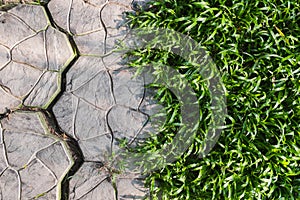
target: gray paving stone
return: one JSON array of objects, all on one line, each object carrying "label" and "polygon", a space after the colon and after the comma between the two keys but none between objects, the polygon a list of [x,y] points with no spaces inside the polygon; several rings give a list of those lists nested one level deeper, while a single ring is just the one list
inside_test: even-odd
[{"label": "gray paving stone", "polygon": [[142,77],[134,77],[135,73],[135,71],[134,70],[126,69],[121,70],[112,71],[111,73],[113,82],[113,89],[114,95],[116,99],[116,104],[137,109],[138,106],[143,98],[144,92],[144,82]]},{"label": "gray paving stone", "polygon": [[81,0],[65,1],[54,0],[49,2],[49,9],[53,17],[57,24],[66,30],[75,35],[89,32],[93,30],[100,29],[102,26],[100,19],[100,9],[102,4],[105,4],[106,0],[97,1],[99,6],[95,7],[86,1]]},{"label": "gray paving stone", "polygon": [[109,75],[107,71],[102,71],[98,73],[97,74],[97,75],[86,83],[84,85],[73,92],[78,97],[82,98],[89,103],[101,109],[105,110],[112,106],[114,104],[114,100],[113,95],[111,89],[111,83]]},{"label": "gray paving stone", "polygon": [[[22,63],[33,67],[39,70],[43,70],[47,69],[47,62],[45,62],[46,56],[46,52],[44,46],[44,32],[39,32],[39,33],[28,38],[24,41],[16,45],[12,50],[12,60],[16,62],[17,63]],[[29,55],[31,56],[26,56]]]},{"label": "gray paving stone", "polygon": [[123,52],[114,52],[110,54],[109,54],[104,57],[103,58],[103,62],[106,68],[112,71],[116,71],[124,69],[128,69],[128,66],[126,66],[126,63],[124,58],[122,58],[124,54]]},{"label": "gray paving stone", "polygon": [[[134,71],[129,70],[122,59],[122,54],[117,53],[107,54],[110,50],[114,50],[116,41],[124,38],[129,30],[124,19],[124,12],[131,10],[131,0],[70,0],[66,1],[58,0],[50,0],[48,7],[54,22],[65,31],[52,26],[43,7],[34,5],[19,5],[5,12],[0,11],[0,114],[8,113],[0,117],[0,199],[59,199],[63,180],[68,172],[76,173],[68,178],[70,191],[69,199],[140,199],[149,192],[143,185],[143,177],[121,175],[111,166],[111,156],[120,149],[118,139],[128,138],[132,144],[136,141],[143,140],[151,129],[151,125],[146,123],[152,113],[148,110],[154,109],[152,100],[146,96],[143,86],[144,80],[140,77],[133,79]],[[70,170],[74,165],[74,161],[71,154],[78,149],[70,149],[70,141],[77,141],[85,161],[78,172]],[[22,104],[29,107],[36,107],[47,109],[51,103],[55,103],[53,107],[53,112],[55,116],[51,125],[42,112],[37,112],[35,108],[30,111],[13,111]],[[73,37],[79,51],[78,60],[67,37]],[[57,136],[59,130],[67,134]],[[57,102],[52,102],[57,96],[61,95]],[[66,84],[66,91],[59,86]],[[75,57],[77,61],[69,65]],[[55,125],[56,120],[61,130]]]},{"label": "gray paving stone", "polygon": [[[100,9],[97,5],[97,7],[90,4],[89,5],[89,1],[77,0],[73,0],[70,12],[70,30],[72,34],[77,35],[85,33],[96,30],[103,29],[103,28],[100,17]],[[107,0],[99,0],[97,4],[101,6],[105,4]]]},{"label": "gray paving stone", "polygon": [[65,30],[69,32],[70,31],[69,24],[69,16],[70,8],[72,0],[63,1],[61,0],[52,0],[48,2],[48,7],[55,23],[59,26]]},{"label": "gray paving stone", "polygon": [[93,199],[106,200],[115,200],[115,191],[112,185],[108,180],[109,180],[109,176],[107,172],[97,163],[93,163],[87,162],[89,163],[84,163],[83,165],[70,182],[70,191],[71,189],[70,199],[82,199],[89,200]]},{"label": "gray paving stone", "polygon": [[[11,48],[20,41],[30,36],[35,34],[34,30],[33,30],[29,27],[19,18],[9,13],[0,11],[0,36],[1,34],[0,40],[0,44],[4,45],[10,48]],[[13,33],[19,33],[17,34],[11,34]]]},{"label": "gray paving stone", "polygon": [[63,33],[52,27],[49,27],[46,31],[45,40],[46,50],[48,58],[47,58],[46,62],[47,62],[49,66],[48,67],[49,70],[64,70],[66,66],[74,57],[73,51],[71,46],[66,35]]},{"label": "gray paving stone", "polygon": [[66,132],[68,133],[74,138],[78,139],[75,134],[75,127],[76,127],[74,122],[75,118],[75,112],[78,106],[78,103],[79,99],[73,95],[69,93],[64,93],[60,98],[58,102],[54,105],[53,110],[54,113],[56,118],[59,123],[60,127]]},{"label": "gray paving stone", "polygon": [[52,200],[57,199],[56,196],[57,196],[56,194],[56,190],[55,188],[51,190],[46,193],[42,193],[36,196],[35,198],[39,200]]},{"label": "gray paving stone", "polygon": [[76,126],[76,130],[75,128],[77,138],[82,140],[102,135],[108,132],[106,123],[105,119],[106,115],[105,111],[102,110],[95,107],[94,106],[83,101],[79,101],[79,103],[76,112],[75,110],[76,117],[75,115],[75,120],[74,122]]},{"label": "gray paving stone", "polygon": [[98,73],[106,70],[101,58],[88,56],[81,56],[68,72],[67,75],[67,92],[72,92],[78,89],[95,77]]},{"label": "gray paving stone", "polygon": [[4,171],[8,166],[7,167],[7,162],[5,156],[5,147],[2,143],[1,141],[0,148],[0,173],[1,175]]},{"label": "gray paving stone", "polygon": [[44,165],[48,167],[55,176],[57,180],[58,179],[64,175],[68,170],[69,164],[70,166],[70,161],[67,155],[67,153],[65,149],[62,145],[61,143],[57,142],[37,152],[36,156]]},{"label": "gray paving stone", "polygon": [[19,181],[20,181],[19,176],[16,171],[11,169],[8,169],[1,174],[0,183],[0,195],[1,199],[19,199],[20,194]]},{"label": "gray paving stone", "polygon": [[34,160],[27,165],[24,169],[20,170],[21,183],[22,193],[22,198],[27,199],[32,199],[44,193],[46,193],[50,190],[55,187],[56,181],[55,177],[53,175],[46,167],[36,160]]},{"label": "gray paving stone", "polygon": [[0,44],[0,69],[2,69],[5,65],[6,64],[9,62],[10,58],[9,48],[8,48],[5,46]]},{"label": "gray paving stone", "polygon": [[21,104],[21,100],[17,98],[10,94],[9,90],[6,86],[0,85],[0,97],[1,95],[0,102],[0,114],[6,112],[8,108],[14,108]]},{"label": "gray paving stone", "polygon": [[0,133],[1,139],[0,143],[1,149],[1,155],[0,159],[1,163],[0,168],[0,189],[3,199],[19,199],[18,195],[23,199],[31,199],[52,192],[47,196],[53,196],[53,190],[58,186],[71,166],[73,165],[69,154],[60,140],[53,135],[49,135],[49,130],[43,125],[41,112],[22,112],[18,111],[11,114],[9,118],[5,118],[0,121],[1,126]]},{"label": "gray paving stone", "polygon": [[48,24],[48,21],[45,15],[44,10],[43,8],[39,6],[29,5],[18,5],[18,6],[8,11],[8,12],[12,14],[16,17],[24,22],[25,24],[36,32],[45,29]]},{"label": "gray paving stone", "polygon": [[143,199],[145,198],[145,193],[147,197],[148,191],[148,189],[144,187],[144,177],[135,176],[131,177],[130,176],[126,177],[118,177],[116,182],[118,193],[118,199],[121,200]]},{"label": "gray paving stone", "polygon": [[116,3],[112,1],[112,2],[107,3],[104,7],[101,13],[101,17],[106,28],[107,32],[105,49],[106,47],[106,52],[108,52],[114,49],[116,44],[118,40],[123,40],[128,32],[129,32],[129,30],[128,26],[126,26],[125,16],[124,12],[128,11],[131,9],[129,5],[124,4],[120,3]]},{"label": "gray paving stone", "polygon": [[104,41],[105,43],[105,31],[104,29],[100,29],[102,30],[95,31],[81,35],[74,36],[74,39],[77,45],[81,55],[98,55],[100,56],[105,54]]},{"label": "gray paving stone", "polygon": [[79,144],[84,155],[85,159],[85,160],[90,161],[96,161],[94,162],[100,161],[107,160],[109,156],[110,156],[112,151],[111,146],[112,142],[112,138],[110,134],[104,134],[95,137],[82,140],[79,141]]},{"label": "gray paving stone", "polygon": [[[1,104],[0,109],[1,113],[6,112],[7,108],[14,109],[24,100],[25,105],[32,106],[46,107],[60,90],[58,86],[60,83],[60,74],[51,72],[46,72],[46,70],[55,70],[61,72],[64,68],[75,56],[66,36],[66,35],[49,26],[44,10],[41,6],[23,5],[19,5],[6,12],[1,12],[0,18],[0,36],[0,51],[4,53],[1,54],[0,81],[0,92],[5,97],[0,100]],[[19,34],[10,34],[15,32]],[[13,73],[13,79],[11,76]]]},{"label": "gray paving stone", "polygon": [[[9,88],[9,92],[14,96],[18,98],[23,98],[32,88],[41,75],[42,73],[41,71],[25,64],[16,63],[14,62],[10,62],[5,68],[0,71],[0,75],[2,84]],[[11,77],[12,73],[15,76]]]},{"label": "gray paving stone", "polygon": [[45,72],[41,77],[38,82],[30,93],[26,98],[24,102],[24,105],[40,107],[44,107],[50,103],[60,90],[57,85],[58,84],[60,75],[56,72]]},{"label": "gray paving stone", "polygon": [[121,106],[114,106],[108,115],[108,122],[112,130],[115,139],[123,139],[125,138],[129,140],[132,140],[137,137],[140,133],[143,127],[143,126],[147,121],[147,116],[130,108]]}]

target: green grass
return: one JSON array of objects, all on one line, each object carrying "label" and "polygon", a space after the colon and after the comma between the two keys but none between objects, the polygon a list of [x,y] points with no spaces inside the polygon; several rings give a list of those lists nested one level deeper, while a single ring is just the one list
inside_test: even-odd
[{"label": "green grass", "polygon": [[[203,1],[189,0],[166,0],[162,1],[153,1],[150,9],[127,15],[132,27],[159,27],[172,29],[188,35],[201,44],[214,61],[221,73],[226,89],[228,115],[226,119],[226,127],[223,131],[216,146],[205,158],[199,159],[197,155],[210,120],[209,115],[209,92],[203,82],[197,82],[199,77],[192,77],[189,81],[197,93],[202,116],[198,132],[192,145],[177,161],[163,168],[148,175],[147,186],[151,187],[151,199],[300,199],[300,68],[300,44],[299,40],[300,30],[300,2],[296,0],[266,0],[260,1],[242,0],[238,1],[212,0]],[[164,89],[160,87],[157,99],[167,108],[169,117],[175,112],[175,120],[171,121],[167,118],[159,137],[154,137],[136,149],[136,151],[154,151],[162,147],[162,143],[172,141],[176,129],[174,125],[180,118],[179,109],[173,97]],[[167,52],[154,50],[141,50],[133,52],[129,55],[136,59],[131,60],[131,66],[139,68],[145,63],[155,61],[171,66],[183,74],[188,73],[194,67],[182,59]]]}]

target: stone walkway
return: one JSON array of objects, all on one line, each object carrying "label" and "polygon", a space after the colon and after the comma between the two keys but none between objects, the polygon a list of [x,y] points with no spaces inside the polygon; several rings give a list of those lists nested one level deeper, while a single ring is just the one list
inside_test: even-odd
[{"label": "stone walkway", "polygon": [[123,64],[119,54],[110,52],[114,49],[115,41],[124,37],[128,29],[124,20],[124,11],[132,11],[132,3],[140,3],[129,0],[52,0],[42,6],[38,5],[11,5],[0,12],[0,200],[55,199],[84,199],[88,200],[131,199],[141,199],[148,195],[148,189],[143,187],[143,177],[138,174],[119,174],[109,164],[109,156],[119,148],[118,139],[128,138],[132,144],[145,134],[151,105],[151,98],[147,98],[141,78],[131,79],[134,72]]}]

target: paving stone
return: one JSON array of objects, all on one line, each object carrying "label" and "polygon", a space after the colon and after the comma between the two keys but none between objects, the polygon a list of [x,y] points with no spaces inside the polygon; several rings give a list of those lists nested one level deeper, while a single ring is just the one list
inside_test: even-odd
[{"label": "paving stone", "polygon": [[114,106],[108,115],[108,122],[113,132],[114,138],[117,139],[123,139],[125,138],[129,140],[133,140],[136,136],[137,137],[143,127],[143,126],[147,121],[147,116],[130,108],[121,106]]},{"label": "paving stone", "polygon": [[[98,7],[93,6],[87,2],[89,2],[90,1],[77,0],[73,0],[70,12],[70,30],[72,34],[76,35],[89,32],[95,30],[103,29],[103,28],[100,17],[100,8]],[[97,4],[100,5],[104,5],[106,2],[106,0],[99,0]]]},{"label": "paving stone", "polygon": [[[52,0],[49,4],[49,9],[53,17],[57,24],[66,30],[75,35],[84,33],[103,28],[101,23],[100,16],[100,7],[93,6],[86,1],[80,0],[67,1]],[[100,5],[105,4],[106,0],[102,0],[97,4]]]},{"label": "paving stone", "polygon": [[30,93],[27,97],[24,102],[24,105],[40,107],[43,107],[51,102],[54,97],[56,97],[57,94],[60,90],[57,85],[59,81],[59,74],[55,72],[45,72],[41,77],[38,82]]},{"label": "paving stone", "polygon": [[17,62],[26,64],[41,70],[56,70],[58,71],[66,65],[66,63],[74,57],[72,49],[68,41],[66,36],[62,33],[51,27],[49,27],[46,31],[40,32],[38,34],[28,38],[20,43],[15,47],[13,48],[12,52],[12,56],[13,60]]},{"label": "paving stone", "polygon": [[68,0],[64,1],[60,0],[50,0],[48,4],[48,8],[50,12],[55,23],[59,26],[65,30],[69,32],[69,16],[70,8],[72,0]]},{"label": "paving stone", "polygon": [[103,62],[106,68],[112,71],[116,71],[124,69],[128,69],[128,66],[126,64],[126,60],[123,58],[124,52],[113,52],[113,53],[106,55],[108,56],[103,57]]},{"label": "paving stone", "polygon": [[58,179],[64,175],[68,170],[69,164],[70,166],[70,161],[67,155],[67,153],[65,149],[62,145],[61,143],[57,142],[37,152],[36,156],[44,165],[48,167],[55,176]]},{"label": "paving stone", "polygon": [[83,165],[73,178],[71,179],[70,184],[70,189],[71,193],[70,195],[70,199],[82,199],[89,200],[93,199],[106,200],[115,200],[115,191],[113,187],[109,181],[108,180],[109,176],[106,171],[103,170],[100,164],[91,162],[87,162],[89,163],[84,163]]},{"label": "paving stone", "polygon": [[[15,46],[12,50],[12,60],[16,62],[25,64],[31,66],[40,70],[44,70],[47,69],[47,62],[45,62],[46,57],[46,53],[44,45],[44,32],[41,32],[36,35],[31,36],[33,37],[28,38],[24,41]],[[31,56],[26,56],[29,55]]]},{"label": "paving stone", "polygon": [[63,179],[65,175],[72,165],[71,159],[67,151],[60,140],[53,135],[49,135],[49,132],[41,120],[42,115],[38,112],[31,112],[19,111],[11,114],[9,118],[5,118],[0,121],[0,132],[1,140],[0,142],[1,152],[0,162],[1,160],[0,171],[4,172],[0,174],[0,191],[2,191],[2,199],[19,199],[11,195],[15,194],[23,199],[32,199],[39,196],[53,196],[54,190],[59,182]]},{"label": "paving stone", "polygon": [[[2,12],[0,17],[3,23],[0,23],[0,35],[5,37],[5,41],[0,41],[0,51],[4,52],[1,56],[7,58],[1,59],[0,78],[0,91],[6,98],[0,100],[1,104],[0,109],[2,113],[8,108],[13,109],[20,104],[20,100],[24,100],[25,105],[32,106],[46,107],[59,91],[60,77],[59,73],[47,72],[45,70],[52,70],[61,71],[75,56],[66,36],[66,35],[49,26],[42,6],[20,5],[6,12]],[[7,50],[11,50],[12,56],[12,61],[10,61],[10,56]],[[13,29],[19,34],[8,34]],[[38,17],[35,15],[41,15]],[[10,76],[13,74],[13,78]],[[42,30],[39,32],[35,31]]]},{"label": "paving stone", "polygon": [[[9,115],[9,118],[10,119],[6,118],[1,121],[2,127],[3,132],[1,133],[3,134],[4,131],[18,132],[31,133],[36,134],[40,136],[42,136],[44,135],[44,131],[38,115],[36,114],[38,113],[20,112],[19,112],[16,114]],[[4,136],[0,137],[2,138]]]},{"label": "paving stone", "polygon": [[[14,108],[21,104],[21,100],[16,98],[9,93],[9,89],[5,87],[7,86],[0,85],[0,97],[1,95],[0,102],[0,114],[4,113],[10,108]],[[0,83],[1,85],[1,81]]]},{"label": "paving stone", "polygon": [[137,175],[136,176],[130,177],[131,176],[125,177],[118,177],[116,182],[118,193],[118,199],[121,200],[143,199],[144,199],[146,194],[150,191],[148,189],[144,187],[144,178],[146,177],[142,177]]},{"label": "paving stone", "polygon": [[105,33],[104,29],[102,30],[95,31],[82,35],[73,36],[81,55],[100,55],[100,56],[105,54],[104,42],[105,40]]},{"label": "paving stone", "polygon": [[122,70],[112,71],[113,89],[114,95],[116,99],[116,104],[137,109],[138,106],[143,98],[144,92],[144,82],[143,78],[138,76],[134,78],[135,72],[136,71],[127,69],[127,70],[123,69]]},{"label": "paving stone", "polygon": [[112,138],[110,134],[105,134],[94,137],[82,140],[81,140],[78,142],[80,146],[86,161],[102,161],[107,160],[109,156],[110,156],[112,151],[111,146],[112,142]]},{"label": "paving stone", "polygon": [[60,126],[63,130],[74,138],[78,139],[75,134],[74,132],[75,130],[75,122],[74,124],[75,116],[74,112],[75,113],[78,106],[78,103],[79,99],[73,95],[69,93],[64,93],[60,98],[53,108],[53,111],[58,122]]},{"label": "paving stone", "polygon": [[106,28],[107,32],[105,49],[106,47],[106,52],[108,52],[114,49],[119,40],[123,40],[128,32],[129,32],[129,28],[130,27],[126,26],[124,11],[125,12],[131,9],[128,5],[119,3],[109,2],[109,3],[105,5],[101,13],[101,17]]},{"label": "paving stone", "polygon": [[94,107],[94,106],[83,101],[79,101],[78,107],[76,111],[75,121],[74,122],[76,125],[76,136],[80,139],[86,139],[102,135],[108,132],[106,123],[105,119],[106,115],[105,111],[102,110]]},{"label": "paving stone", "polygon": [[56,199],[56,190],[55,188],[51,190],[46,193],[42,193],[36,196],[35,198],[39,200],[52,200]]},{"label": "paving stone", "polygon": [[[18,98],[23,98],[32,88],[35,84],[36,82],[42,74],[42,72],[41,71],[30,66],[25,64],[10,62],[5,68],[0,71],[1,83],[2,84],[8,88],[9,88],[9,92],[14,96]],[[13,79],[11,76],[13,73]]]},{"label": "paving stone", "polygon": [[[7,145],[6,146],[7,153],[8,159],[9,164],[17,169],[21,168],[27,165],[27,164],[31,159],[32,155],[36,153],[39,150],[43,148],[53,141],[53,139],[40,135],[36,133],[27,133],[20,130],[20,132],[14,132],[8,130],[4,132],[4,140]],[[21,157],[19,156],[22,155]]]},{"label": "paving stone", "polygon": [[41,6],[31,5],[19,5],[10,10],[8,12],[12,14],[21,20],[32,29],[36,32],[45,29],[48,24],[48,21],[45,15],[44,10]]},{"label": "paving stone", "polygon": [[46,43],[46,49],[48,58],[46,62],[48,63],[49,70],[63,70],[64,68],[75,56],[73,53],[72,47],[71,46],[66,35],[63,33],[52,27],[49,27],[46,31],[46,39],[45,37]]},{"label": "paving stone", "polygon": [[0,144],[0,174],[2,174],[7,167],[8,167],[6,163],[7,163],[6,160],[5,150],[5,146],[1,143]]},{"label": "paving stone", "polygon": [[[77,141],[85,161],[79,170],[70,178],[70,192],[69,199],[140,199],[149,192],[143,185],[143,177],[137,176],[116,176],[116,171],[110,167],[111,157],[119,148],[118,139],[128,138],[132,143],[144,140],[151,129],[151,124],[145,124],[151,114],[156,112],[155,102],[147,96],[143,87],[145,80],[141,77],[133,78],[134,72],[128,69],[120,53],[106,54],[110,51],[114,50],[117,40],[122,40],[128,32],[124,12],[131,10],[132,0],[70,0],[66,1],[58,0],[51,0],[48,5],[51,16],[59,28],[52,27],[43,6],[31,5],[19,5],[5,12],[0,11],[0,114],[16,109],[22,102],[25,106],[47,108],[57,95],[61,95],[53,107],[53,112],[60,127],[69,136],[63,139],[53,135],[53,131],[46,120],[40,112],[13,111],[8,117],[0,118],[0,199],[58,199],[61,182],[74,163],[70,152],[78,149],[69,149],[67,141]],[[75,57],[69,39],[72,36],[79,50],[79,58],[72,66],[68,66]],[[66,84],[66,91],[59,86]],[[61,33],[60,28],[64,29]]]},{"label": "paving stone", "polygon": [[105,110],[112,106],[114,104],[114,100],[113,95],[111,89],[111,82],[110,77],[107,71],[100,71],[93,77],[77,89],[76,90],[71,93],[73,93],[77,96],[83,99],[87,102],[94,106],[99,108]]},{"label": "paving stone", "polygon": [[20,170],[21,183],[22,193],[22,197],[25,199],[31,199],[35,198],[35,197],[47,192],[53,188],[54,186],[55,188],[56,181],[55,177],[53,175],[46,167],[36,160],[31,161],[23,170]]},{"label": "paving stone", "polygon": [[19,187],[19,180],[20,182],[19,176],[16,171],[11,169],[7,169],[1,174],[0,183],[0,198],[4,200],[5,199],[19,199],[20,190]]},{"label": "paving stone", "polygon": [[[111,144],[112,138],[108,132],[106,123],[105,119],[106,115],[105,111],[101,110],[86,102],[81,100],[78,101],[78,104],[75,100],[71,100],[73,96],[73,99],[76,98],[72,95],[65,95],[62,99],[62,103],[58,102],[54,107],[54,113],[58,115],[57,119],[62,128],[67,127],[65,131],[70,134],[73,132],[74,137],[78,140],[86,160],[93,160],[98,161],[103,160],[105,156],[111,152]],[[59,113],[64,115],[60,117]],[[63,113],[61,112],[63,109]]]},{"label": "paving stone", "polygon": [[0,44],[0,69],[2,69],[5,65],[6,64],[10,61],[10,55],[9,48],[6,47]]},{"label": "paving stone", "polygon": [[102,59],[97,57],[83,56],[81,56],[68,72],[67,75],[67,92],[72,92],[78,89],[95,77],[99,72],[107,70],[105,68],[105,67],[102,62]]},{"label": "paving stone", "polygon": [[[20,41],[27,37],[28,37],[35,34],[35,32],[22,21],[17,17],[9,13],[5,12],[0,12],[0,36],[1,34],[0,40],[0,44],[4,45],[10,48],[11,48]],[[11,34],[13,33],[19,33],[17,34]]]}]

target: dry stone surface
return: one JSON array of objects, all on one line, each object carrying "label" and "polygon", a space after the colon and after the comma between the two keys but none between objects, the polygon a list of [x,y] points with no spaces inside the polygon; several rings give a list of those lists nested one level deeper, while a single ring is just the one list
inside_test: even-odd
[{"label": "dry stone surface", "polygon": [[110,157],[120,149],[120,140],[127,139],[129,147],[145,137],[151,128],[148,122],[155,103],[145,92],[143,77],[133,78],[134,71],[126,66],[121,54],[113,52],[116,42],[125,37],[129,30],[126,24],[125,12],[132,12],[139,4],[144,6],[144,1],[124,0],[77,0],[11,1],[7,0],[0,3],[0,200],[43,199],[78,199],[93,200],[141,199],[148,195],[148,189],[144,187],[144,177],[139,174],[122,173],[110,165]]}]

